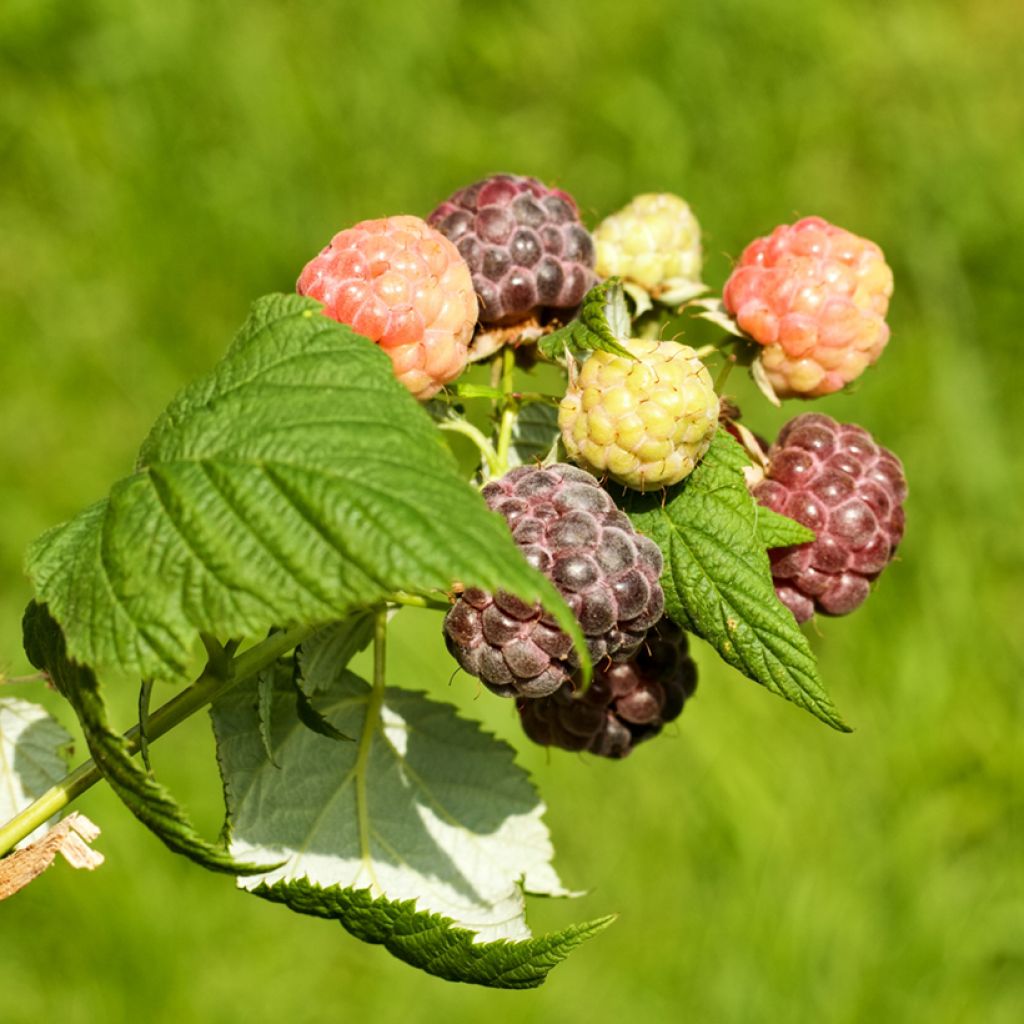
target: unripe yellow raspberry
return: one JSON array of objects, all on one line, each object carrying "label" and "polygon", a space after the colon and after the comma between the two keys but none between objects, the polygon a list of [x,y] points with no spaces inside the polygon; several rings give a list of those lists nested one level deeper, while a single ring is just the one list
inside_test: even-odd
[{"label": "unripe yellow raspberry", "polygon": [[642,490],[674,485],[689,475],[708,448],[718,425],[719,403],[709,372],[691,347],[672,341],[633,339],[624,344],[636,359],[597,350],[589,355],[559,406],[559,426],[569,456],[599,475],[606,475],[623,485]]},{"label": "unripe yellow raspberry", "polygon": [[702,257],[700,227],[688,204],[674,194],[640,194],[621,210],[605,219],[593,233],[596,249],[596,270],[601,277],[619,276],[626,282],[638,285],[653,297],[671,303],[680,302],[704,289],[700,282]]}]

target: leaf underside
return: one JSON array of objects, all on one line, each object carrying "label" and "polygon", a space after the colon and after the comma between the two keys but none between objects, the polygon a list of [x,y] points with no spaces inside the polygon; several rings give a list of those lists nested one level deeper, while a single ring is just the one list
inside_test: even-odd
[{"label": "leaf underside", "polygon": [[509,453],[509,469],[524,465],[532,466],[539,464],[549,453],[560,435],[558,424],[558,411],[556,407],[538,402],[525,404],[519,413],[513,428]]},{"label": "leaf underside", "polygon": [[709,641],[726,662],[766,688],[805,709],[837,730],[849,731],[822,686],[813,653],[804,634],[774,592],[768,558],[757,527],[761,510],[747,489],[742,469],[749,463],[741,447],[723,430],[719,430],[707,454],[689,478],[664,494],[632,495],[625,508],[638,530],[658,542],[666,562],[662,580],[667,612],[676,623]]},{"label": "leaf underside", "polygon": [[459,475],[458,467],[428,415],[395,378],[390,359],[377,346],[320,313],[318,303],[298,296],[272,295],[258,300],[227,355],[213,371],[185,389],[161,416],[142,448],[136,472],[114,485],[108,497],[38,539],[29,549],[26,566],[39,598],[65,628],[70,657],[102,673],[109,668],[160,679],[179,679],[198,631],[220,636],[262,636],[272,627],[334,621],[354,609],[378,605],[396,591],[437,595],[455,583],[509,591],[528,601],[540,600],[583,647],[577,623],[549,581],[526,564],[503,522]]},{"label": "leaf underside", "polygon": [[338,743],[302,726],[286,709],[292,697],[282,681],[275,690],[271,737],[273,763],[263,745],[253,696],[236,688],[216,701],[212,714],[227,805],[227,827],[234,855],[248,859],[282,861],[281,867],[239,883],[251,891],[304,912],[339,919],[354,935],[386,945],[395,955],[444,978],[517,987],[540,983],[544,972],[597,927],[588,925],[534,940],[525,923],[524,891],[550,895],[568,895],[550,864],[553,849],[541,816],[544,809],[525,773],[514,764],[512,749],[456,714],[455,709],[404,689],[375,690],[339,663],[329,684],[325,681],[325,657],[314,644],[299,657],[319,666],[321,676],[311,701],[318,714],[340,732],[357,738],[357,743]]},{"label": "leaf underside", "polygon": [[[40,705],[14,697],[2,697],[0,701],[0,822],[5,822],[23,810],[65,774],[66,762],[62,752],[71,743],[71,737],[59,723]],[[43,832],[42,827],[25,839],[29,841]]]}]

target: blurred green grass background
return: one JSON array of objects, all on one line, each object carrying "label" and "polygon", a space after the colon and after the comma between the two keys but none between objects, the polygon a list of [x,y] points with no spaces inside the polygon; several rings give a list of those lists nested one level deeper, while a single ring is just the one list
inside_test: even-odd
[{"label": "blurred green grass background", "polygon": [[[850,619],[821,622],[815,642],[828,688],[857,732],[841,737],[734,674],[702,648],[700,693],[673,730],[622,765],[531,749],[517,736],[510,706],[482,696],[442,655],[424,662],[438,618],[408,614],[392,655],[393,680],[451,697],[519,746],[547,801],[563,877],[587,897],[532,907],[538,929],[617,909],[621,919],[529,994],[444,985],[333,927],[258,901],[171,855],[105,793],[94,790],[79,805],[102,826],[106,867],[90,876],[60,866],[0,908],[0,1022],[328,1021],[477,1021],[498,1013],[545,1021],[641,1020],[1018,1022],[1024,1006],[1022,636],[1020,293],[1024,257],[1019,9],[1015,0],[814,3],[798,0],[723,0],[710,4],[490,2],[356,4],[6,0],[0,25],[0,665],[25,672],[17,622],[30,591],[20,572],[21,551],[36,534],[95,499],[131,467],[138,443],[171,394],[218,359],[253,296],[291,287],[300,267],[339,228],[364,217],[427,211],[455,188],[498,169],[533,174],[573,191],[591,225],[642,190],[673,190],[692,202],[706,228],[707,278],[717,288],[747,240],[799,215],[816,213],[881,243],[897,275],[890,350],[855,392],[821,403],[833,416],[863,423],[904,458],[911,484],[906,542],[869,603]],[[158,765],[211,833],[218,827],[207,723],[198,719],[157,750]],[[733,375],[749,424],[769,434],[795,410],[772,411]]]}]

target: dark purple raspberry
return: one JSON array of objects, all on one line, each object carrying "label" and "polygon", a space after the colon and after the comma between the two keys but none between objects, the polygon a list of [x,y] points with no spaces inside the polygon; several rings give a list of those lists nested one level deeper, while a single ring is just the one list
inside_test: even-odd
[{"label": "dark purple raspberry", "polygon": [[459,190],[434,210],[427,221],[453,241],[470,268],[474,287],[480,301],[480,322],[486,324],[512,324],[544,309],[574,309],[594,282],[595,248],[590,234],[580,223],[577,205],[569,193],[548,187],[534,178],[508,174],[498,174]]},{"label": "dark purple raspberry", "polygon": [[[483,495],[490,508],[504,516],[528,562],[552,580],[581,624],[594,665],[610,658],[624,660],[636,653],[650,629],[663,615],[664,597],[659,581],[663,561],[657,544],[638,533],[593,476],[573,466],[558,464],[545,468],[521,466],[484,488]],[[570,639],[546,612],[500,590],[493,595],[471,587],[459,596],[443,621],[447,646],[460,665],[501,696],[538,698],[549,695],[570,679],[579,661]]]},{"label": "dark purple raspberry", "polygon": [[755,497],[762,504],[815,530],[815,542],[769,551],[776,594],[800,622],[808,620],[816,610],[829,615],[844,615],[856,609],[868,596],[871,581],[878,576],[892,558],[905,530],[902,504],[908,492],[901,462],[894,454],[877,444],[868,432],[858,425],[839,423],[824,414],[808,413],[789,420],[768,452],[769,466],[765,479],[754,488]]},{"label": "dark purple raspberry", "polygon": [[587,750],[600,756],[615,758],[625,757],[635,745],[658,734],[665,723],[676,719],[695,690],[697,679],[695,664],[688,654],[686,634],[667,618],[663,618],[650,632],[640,649],[631,659],[599,666],[586,693],[576,693],[572,682],[565,683],[551,696],[535,700],[519,700],[518,707],[522,726],[527,735],[537,743],[574,751]]}]

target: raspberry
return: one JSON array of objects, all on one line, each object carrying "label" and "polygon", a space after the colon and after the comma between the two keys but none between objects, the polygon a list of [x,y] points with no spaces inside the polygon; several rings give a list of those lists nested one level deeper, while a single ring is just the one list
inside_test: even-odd
[{"label": "raspberry", "polygon": [[576,693],[571,682],[565,683],[550,697],[517,702],[521,723],[528,737],[539,744],[575,751],[587,750],[597,755],[612,758],[624,758],[635,745],[658,735],[664,724],[677,718],[686,702],[694,693],[697,681],[696,667],[688,652],[685,632],[664,617],[650,632],[646,641],[632,659],[596,668],[591,687],[583,694]]},{"label": "raspberry", "polygon": [[700,227],[688,204],[676,195],[663,193],[638,195],[623,209],[605,219],[594,232],[597,273],[602,277],[618,276],[640,286],[652,295],[673,305],[704,290],[700,281],[702,259]]},{"label": "raspberry", "polygon": [[867,598],[870,584],[891,560],[905,530],[902,503],[908,494],[902,464],[894,454],[877,444],[866,430],[854,424],[840,424],[824,414],[808,413],[789,420],[768,452],[769,465],[766,478],[753,489],[758,502],[798,521],[816,532],[815,542],[769,551],[776,593],[801,623],[817,610],[830,615],[849,614]]},{"label": "raspberry", "polygon": [[[589,474],[570,465],[558,464],[545,468],[520,466],[482,490],[489,507],[503,515],[527,561],[551,579],[579,621],[594,665],[606,657],[627,658],[636,652],[650,628],[663,615],[664,597],[659,581],[663,561],[656,543],[637,533],[628,518]],[[541,697],[556,691],[579,666],[571,639],[539,605],[530,605],[500,590],[494,595],[472,587],[461,594],[445,618],[444,631],[449,650],[467,672],[480,678],[492,691],[502,696]]]},{"label": "raspberry", "polygon": [[305,266],[297,282],[298,292],[324,302],[326,315],[344,323],[381,346],[390,355],[398,379],[420,400],[428,399],[460,374],[465,367],[478,309],[468,268],[451,242],[418,217],[403,215],[361,222],[336,234],[328,245]]},{"label": "raspberry", "polygon": [[765,348],[759,357],[767,377],[779,397],[814,397],[833,393],[852,381],[877,360],[888,341],[890,331],[884,320],[893,288],[893,275],[877,245],[816,217],[807,217],[791,225],[783,225],[747,246],[722,291],[724,307],[736,318],[739,327]]},{"label": "raspberry", "polygon": [[535,178],[499,173],[460,190],[436,208],[427,220],[455,243],[471,269],[473,282],[481,304],[480,322],[487,324],[507,324],[523,320],[543,309],[575,309],[595,280],[593,239],[580,222],[576,202],[564,191],[548,188]]},{"label": "raspberry", "polygon": [[638,358],[633,360],[604,351],[591,352],[559,406],[559,424],[569,456],[627,486],[638,489],[673,485],[687,476],[707,450],[717,427],[719,404],[710,375],[691,347],[674,342],[634,339],[625,345]]}]

